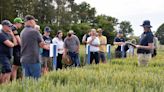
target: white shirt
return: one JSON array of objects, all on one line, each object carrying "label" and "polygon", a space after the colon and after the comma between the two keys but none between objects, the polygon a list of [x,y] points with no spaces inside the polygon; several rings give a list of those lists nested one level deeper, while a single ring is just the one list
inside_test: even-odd
[{"label": "white shirt", "polygon": [[64,50],[64,44],[63,40],[61,40],[56,37],[55,38],[54,37],[52,41],[53,43],[53,44],[57,45],[58,52],[59,54],[63,54]]},{"label": "white shirt", "polygon": [[[90,45],[90,52],[98,52],[99,51],[99,47],[94,46]],[[100,41],[98,37],[96,37],[92,42],[91,44],[96,45],[100,45]],[[92,39],[92,37],[88,37],[87,40],[87,42],[90,42]]]}]

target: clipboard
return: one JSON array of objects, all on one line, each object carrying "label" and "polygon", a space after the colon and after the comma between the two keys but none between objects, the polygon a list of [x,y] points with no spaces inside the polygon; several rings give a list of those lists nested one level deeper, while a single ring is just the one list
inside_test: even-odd
[{"label": "clipboard", "polygon": [[135,49],[136,47],[136,45],[132,43],[128,42],[126,42],[126,45],[130,45],[134,47]]}]

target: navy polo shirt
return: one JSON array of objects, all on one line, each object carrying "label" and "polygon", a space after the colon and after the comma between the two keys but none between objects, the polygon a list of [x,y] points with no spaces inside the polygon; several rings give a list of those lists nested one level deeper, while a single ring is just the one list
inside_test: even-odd
[{"label": "navy polo shirt", "polygon": [[4,41],[8,40],[12,40],[12,36],[11,35],[6,33],[2,30],[0,33],[0,56],[5,57],[3,56],[10,58],[12,57],[12,48],[11,48],[4,44]]},{"label": "navy polo shirt", "polygon": [[[139,45],[146,46],[148,46],[149,43],[153,43],[153,33],[150,31],[146,32],[144,32],[141,36],[140,40]],[[137,50],[137,53],[142,54],[147,54],[151,53],[151,50],[140,48]]]},{"label": "navy polo shirt", "polygon": [[[43,36],[43,38],[46,44],[51,44],[52,42],[52,38],[48,36],[47,38],[47,36]],[[49,57],[49,50],[43,49],[42,56],[45,57]]]},{"label": "navy polo shirt", "polygon": [[[125,38],[121,37],[123,38],[115,37],[114,42],[125,42]],[[118,46],[116,49],[116,51],[121,51],[121,46]]]}]

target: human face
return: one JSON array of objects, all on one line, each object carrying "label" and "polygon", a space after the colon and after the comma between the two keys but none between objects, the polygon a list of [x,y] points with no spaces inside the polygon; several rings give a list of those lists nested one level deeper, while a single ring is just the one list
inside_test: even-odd
[{"label": "human face", "polygon": [[60,38],[64,37],[63,36],[63,33],[59,33],[58,36]]},{"label": "human face", "polygon": [[50,32],[44,31],[44,34],[47,36],[51,35],[50,34]]},{"label": "human face", "polygon": [[36,24],[35,20],[29,20],[25,22],[25,26],[30,26],[34,28],[35,28]]},{"label": "human face", "polygon": [[30,23],[32,27],[35,27],[36,23],[35,20],[30,20]]},{"label": "human face", "polygon": [[70,33],[68,33],[68,37],[71,37],[73,35]]},{"label": "human face", "polygon": [[150,28],[148,27],[143,27],[145,33],[146,32],[150,30]]},{"label": "human face", "polygon": [[17,27],[17,28],[21,28],[22,27],[22,23],[16,23]]},{"label": "human face", "polygon": [[11,31],[11,27],[10,27],[6,25],[5,26],[4,24],[3,29],[5,32],[10,32]]},{"label": "human face", "polygon": [[123,37],[123,34],[119,34],[121,33],[117,34],[118,37]]},{"label": "human face", "polygon": [[91,32],[91,36],[96,36],[96,31],[92,30]]}]

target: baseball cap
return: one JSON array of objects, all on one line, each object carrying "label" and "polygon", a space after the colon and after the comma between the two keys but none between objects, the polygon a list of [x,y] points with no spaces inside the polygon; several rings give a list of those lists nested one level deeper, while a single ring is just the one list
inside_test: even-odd
[{"label": "baseball cap", "polygon": [[49,32],[51,32],[51,28],[47,26],[44,28],[44,31]]},{"label": "baseball cap", "polygon": [[73,30],[69,30],[68,34],[74,34],[74,31]]},{"label": "baseball cap", "polygon": [[98,28],[97,31],[98,32],[102,33],[104,31],[100,28]]},{"label": "baseball cap", "polygon": [[14,23],[24,23],[22,19],[20,18],[15,18],[14,21]]},{"label": "baseball cap", "polygon": [[13,24],[8,20],[3,20],[1,24],[3,25],[1,26],[7,25],[5,26],[11,27]]},{"label": "baseball cap", "polygon": [[116,33],[118,34],[123,34],[123,30],[122,32],[121,30]]},{"label": "baseball cap", "polygon": [[39,20],[35,19],[35,17],[31,15],[26,15],[24,21],[25,19],[25,23],[26,22],[30,20],[34,20],[37,21]]}]

